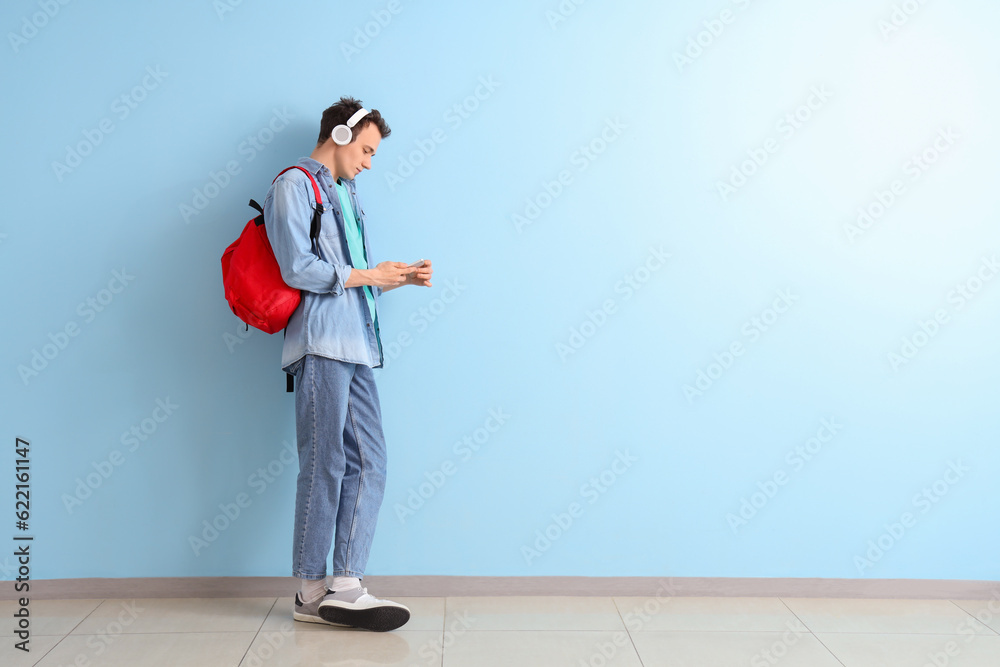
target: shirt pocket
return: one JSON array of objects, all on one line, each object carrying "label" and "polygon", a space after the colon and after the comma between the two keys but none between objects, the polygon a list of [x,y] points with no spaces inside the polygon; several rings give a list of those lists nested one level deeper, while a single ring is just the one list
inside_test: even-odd
[{"label": "shirt pocket", "polygon": [[316,245],[319,250],[319,257],[326,262],[333,264],[350,264],[349,259],[344,256],[344,245],[339,234],[336,233],[330,234],[321,233]]},{"label": "shirt pocket", "polygon": [[336,210],[333,203],[325,200],[323,203],[324,208],[324,212],[321,218],[321,223],[320,236],[326,238],[339,238],[340,234]]}]

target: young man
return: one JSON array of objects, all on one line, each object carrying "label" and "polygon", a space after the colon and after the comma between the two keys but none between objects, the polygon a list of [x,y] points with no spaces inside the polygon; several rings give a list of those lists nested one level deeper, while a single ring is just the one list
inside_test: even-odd
[{"label": "young man", "polygon": [[[403,285],[431,286],[432,269],[428,260],[419,268],[388,260],[370,268],[371,251],[365,224],[365,212],[357,196],[355,177],[370,166],[380,142],[391,131],[377,110],[365,110],[358,100],[346,96],[323,112],[318,142],[311,155],[296,162],[310,172],[319,186],[323,208],[319,238],[314,248],[309,232],[316,198],[308,176],[299,169],[290,169],[275,180],[264,202],[265,229],[286,284],[302,290],[302,300],[288,322],[282,355],[282,368],[296,377],[296,433],[299,462],[293,536],[293,575],[302,581],[292,614],[295,620],[385,631],[400,627],[410,619],[406,606],[371,596],[361,584],[384,492],[386,457],[379,400],[372,369],[383,366],[378,319],[378,299],[384,292]],[[334,535],[332,580],[327,587],[326,566]]]}]

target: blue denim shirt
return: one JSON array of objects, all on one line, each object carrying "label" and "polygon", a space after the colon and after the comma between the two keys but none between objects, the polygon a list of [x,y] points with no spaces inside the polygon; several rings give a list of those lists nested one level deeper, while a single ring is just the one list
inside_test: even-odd
[{"label": "blue denim shirt", "polygon": [[[318,242],[319,257],[310,241],[309,234],[315,199],[308,177],[297,168],[287,171],[276,179],[267,194],[263,206],[266,232],[286,285],[302,290],[302,300],[289,320],[284,341],[281,364],[286,371],[307,353],[377,368],[382,367],[383,358],[377,323],[378,301],[383,289],[372,287],[377,322],[373,322],[362,286],[345,288],[352,266],[343,217],[331,173],[325,165],[309,157],[303,157],[296,163],[312,173],[319,186],[324,208]],[[375,266],[365,226],[365,213],[357,197],[355,180],[345,180],[362,234],[369,266]]]}]

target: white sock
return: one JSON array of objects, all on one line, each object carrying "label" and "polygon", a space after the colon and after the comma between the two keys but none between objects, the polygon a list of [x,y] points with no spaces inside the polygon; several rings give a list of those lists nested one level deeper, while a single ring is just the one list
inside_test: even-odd
[{"label": "white sock", "polygon": [[300,579],[301,583],[300,598],[305,604],[311,603],[323,597],[326,593],[326,578],[316,580]]},{"label": "white sock", "polygon": [[360,579],[355,577],[350,577],[334,576],[330,585],[331,590],[337,591],[348,590],[360,587]]}]

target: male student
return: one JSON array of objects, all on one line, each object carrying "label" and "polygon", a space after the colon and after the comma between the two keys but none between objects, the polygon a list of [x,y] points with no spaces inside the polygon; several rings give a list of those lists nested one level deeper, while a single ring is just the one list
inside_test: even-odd
[{"label": "male student", "polygon": [[[411,613],[405,605],[371,596],[361,584],[384,492],[386,456],[379,400],[372,369],[382,367],[383,355],[379,336],[378,299],[384,292],[403,285],[431,286],[432,265],[426,259],[420,267],[385,260],[370,269],[372,253],[366,230],[366,213],[357,196],[355,178],[370,166],[380,142],[391,131],[377,110],[365,110],[357,99],[345,96],[324,111],[317,143],[310,156],[296,162],[310,172],[320,188],[323,210],[317,247],[310,241],[310,226],[316,199],[308,176],[299,169],[290,169],[276,179],[264,200],[265,229],[286,284],[302,290],[302,300],[288,322],[282,355],[282,368],[296,377],[296,432],[299,463],[293,533],[292,574],[301,580],[292,615],[295,620],[384,631],[396,629],[407,622]],[[327,558],[333,542],[332,580],[327,587]]]}]

